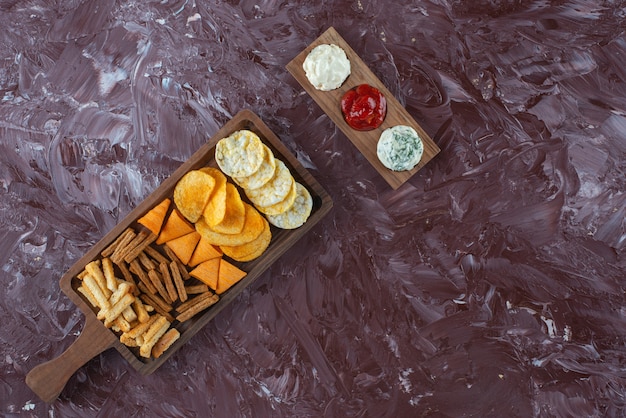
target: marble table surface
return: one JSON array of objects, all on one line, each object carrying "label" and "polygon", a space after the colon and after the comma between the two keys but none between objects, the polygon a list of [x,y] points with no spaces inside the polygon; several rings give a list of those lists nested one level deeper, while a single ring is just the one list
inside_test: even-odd
[{"label": "marble table surface", "polygon": [[[0,10],[0,415],[10,417],[418,417],[620,417],[626,406],[626,9],[623,1],[577,0],[376,1],[176,0],[172,1],[48,0],[2,0]],[[330,213],[153,374],[142,377],[113,349],[93,358],[72,376],[56,402],[43,403],[23,381],[30,369],[63,353],[81,332],[85,317],[58,287],[62,274],[242,108],[255,111],[331,195],[335,205]],[[400,188],[393,191],[285,68],[286,64],[332,25],[439,146],[442,152]]]}]

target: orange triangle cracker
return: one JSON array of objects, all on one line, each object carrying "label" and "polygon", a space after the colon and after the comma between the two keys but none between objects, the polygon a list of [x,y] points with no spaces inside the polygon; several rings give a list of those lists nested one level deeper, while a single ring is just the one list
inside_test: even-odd
[{"label": "orange triangle cracker", "polygon": [[187,264],[191,258],[199,241],[201,237],[199,233],[195,231],[190,233],[166,242],[165,244],[173,251],[183,264]]},{"label": "orange triangle cracker", "polygon": [[214,246],[205,238],[201,236],[200,240],[197,245],[191,258],[187,264],[192,267],[194,267],[199,264],[203,262],[214,258],[218,258],[222,256],[222,251]]},{"label": "orange triangle cracker", "polygon": [[190,272],[190,275],[201,281],[214,290],[217,288],[218,282],[218,276],[220,265],[220,258],[214,258],[201,263],[195,268]]},{"label": "orange triangle cracker", "polygon": [[136,221],[147,228],[156,235],[159,235],[162,226],[166,216],[171,203],[171,199],[167,198],[160,203],[149,211],[142,217]]},{"label": "orange triangle cracker", "polygon": [[221,294],[227,290],[241,279],[246,276],[246,273],[224,259],[220,259],[218,279],[217,287],[214,291],[218,294]]},{"label": "orange triangle cracker", "polygon": [[183,216],[176,208],[171,213],[164,225],[156,242],[159,245],[171,240],[195,231],[195,227],[187,220]]}]

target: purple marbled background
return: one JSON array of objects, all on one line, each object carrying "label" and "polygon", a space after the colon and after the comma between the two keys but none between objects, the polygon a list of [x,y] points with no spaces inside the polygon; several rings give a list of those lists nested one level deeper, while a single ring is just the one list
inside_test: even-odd
[{"label": "purple marbled background", "polygon": [[[372,0],[307,2],[273,1],[30,1],[0,0],[0,286],[0,414],[4,416],[331,417],[518,417],[625,417],[626,397],[626,222],[626,1],[542,1],[510,0],[381,2]],[[336,204],[330,214],[154,374],[140,377],[115,350],[103,353],[78,370],[55,403],[43,404],[23,381],[30,368],[60,355],[82,330],[83,315],[59,289],[60,275],[227,121],[242,108],[250,108],[268,124],[329,192]],[[334,26],[439,145],[443,152],[399,190],[393,192],[283,67],[329,26]]]}]

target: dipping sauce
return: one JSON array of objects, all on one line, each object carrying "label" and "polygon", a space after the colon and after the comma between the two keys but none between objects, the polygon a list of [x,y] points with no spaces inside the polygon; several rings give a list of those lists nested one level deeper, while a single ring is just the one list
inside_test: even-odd
[{"label": "dipping sauce", "polygon": [[381,135],[377,145],[377,156],[384,166],[394,171],[401,171],[410,170],[416,166],[422,158],[423,150],[423,144],[421,139],[417,133],[412,127],[404,125],[397,125],[384,130]]},{"label": "dipping sauce", "polygon": [[351,67],[350,62],[346,55],[344,50],[335,44],[321,44],[316,47],[308,54],[303,63],[303,68],[310,83],[318,90],[327,91],[333,90],[341,86],[351,72]]},{"label": "dipping sauce", "polygon": [[345,120],[349,126],[356,130],[363,131],[371,130],[380,126],[385,118],[387,109],[385,96],[377,89],[367,84],[362,84],[347,91],[344,95],[341,101],[341,109]]}]

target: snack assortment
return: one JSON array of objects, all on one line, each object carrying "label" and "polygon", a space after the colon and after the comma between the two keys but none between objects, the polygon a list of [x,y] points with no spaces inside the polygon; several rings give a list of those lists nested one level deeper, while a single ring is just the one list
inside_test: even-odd
[{"label": "snack assortment", "polygon": [[[171,197],[163,199],[123,232],[77,275],[77,290],[90,304],[103,324],[118,335],[121,343],[136,350],[141,358],[158,358],[181,336],[178,326],[218,302],[222,294],[247,275],[244,271],[225,258],[240,262],[252,261],[262,255],[268,248],[272,238],[271,224],[279,228],[292,229],[301,226],[308,218],[312,210],[312,199],[307,189],[295,180],[287,166],[250,130],[239,130],[216,143],[215,158],[219,168],[207,166],[187,171],[176,184]],[[251,204],[243,200],[237,186],[241,187]]]}]

